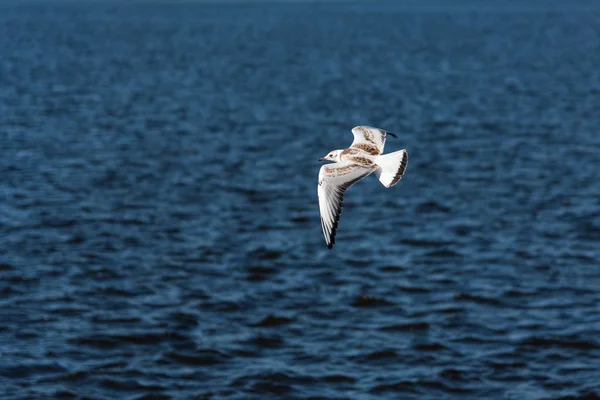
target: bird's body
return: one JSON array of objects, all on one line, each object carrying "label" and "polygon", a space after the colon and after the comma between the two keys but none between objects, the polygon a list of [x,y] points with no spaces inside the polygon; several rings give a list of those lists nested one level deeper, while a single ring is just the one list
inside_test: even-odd
[{"label": "bird's body", "polygon": [[335,163],[322,166],[320,170],[318,182],[318,194],[322,228],[326,243],[330,250],[333,246],[342,208],[344,193],[353,184],[372,173],[376,173],[381,183],[387,187],[392,187],[401,179],[406,169],[408,158],[406,149],[383,155],[383,151],[387,134],[394,135],[381,129],[364,126],[358,126],[352,129],[354,140],[350,148],[339,150],[334,150],[321,160],[333,161]]}]

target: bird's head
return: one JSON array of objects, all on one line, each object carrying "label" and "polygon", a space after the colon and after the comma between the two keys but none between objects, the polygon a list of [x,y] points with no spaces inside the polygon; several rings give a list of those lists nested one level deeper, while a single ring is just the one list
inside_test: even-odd
[{"label": "bird's head", "polygon": [[341,154],[343,150],[333,150],[324,157],[320,158],[319,161],[332,161],[337,162],[341,160]]}]

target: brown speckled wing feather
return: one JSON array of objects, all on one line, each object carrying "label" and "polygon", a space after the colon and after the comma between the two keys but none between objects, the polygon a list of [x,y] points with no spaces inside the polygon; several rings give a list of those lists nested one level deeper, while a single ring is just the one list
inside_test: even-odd
[{"label": "brown speckled wing feather", "polygon": [[354,148],[362,150],[372,155],[376,156],[383,153],[387,133],[383,130],[376,128],[365,126],[357,126],[351,130],[355,138],[350,148]]},{"label": "brown speckled wing feather", "polygon": [[330,250],[333,246],[343,205],[344,195],[345,191],[352,185],[361,179],[373,172],[376,168],[366,168],[361,166],[348,163],[325,164],[320,170],[318,184],[318,193],[321,223],[324,236],[327,245]]}]

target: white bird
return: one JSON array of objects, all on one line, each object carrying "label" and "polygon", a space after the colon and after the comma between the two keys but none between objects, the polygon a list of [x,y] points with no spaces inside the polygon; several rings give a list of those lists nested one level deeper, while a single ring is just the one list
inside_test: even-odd
[{"label": "white bird", "polygon": [[394,134],[381,129],[365,126],[358,126],[352,129],[354,140],[350,148],[332,151],[319,161],[331,161],[335,163],[322,166],[319,173],[318,182],[318,194],[321,224],[327,246],[330,250],[335,242],[335,237],[341,213],[345,191],[356,182],[372,173],[376,174],[381,183],[388,188],[397,184],[403,176],[407,166],[408,154],[405,149],[382,155],[387,133],[397,138]]}]

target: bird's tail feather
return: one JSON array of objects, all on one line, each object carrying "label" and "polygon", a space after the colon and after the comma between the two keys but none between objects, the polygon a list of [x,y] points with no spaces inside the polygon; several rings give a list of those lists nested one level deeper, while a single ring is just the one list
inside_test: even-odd
[{"label": "bird's tail feather", "polygon": [[375,160],[376,163],[379,167],[376,174],[381,183],[388,188],[396,185],[403,175],[406,169],[408,160],[408,153],[405,149],[387,154],[378,156]]}]

